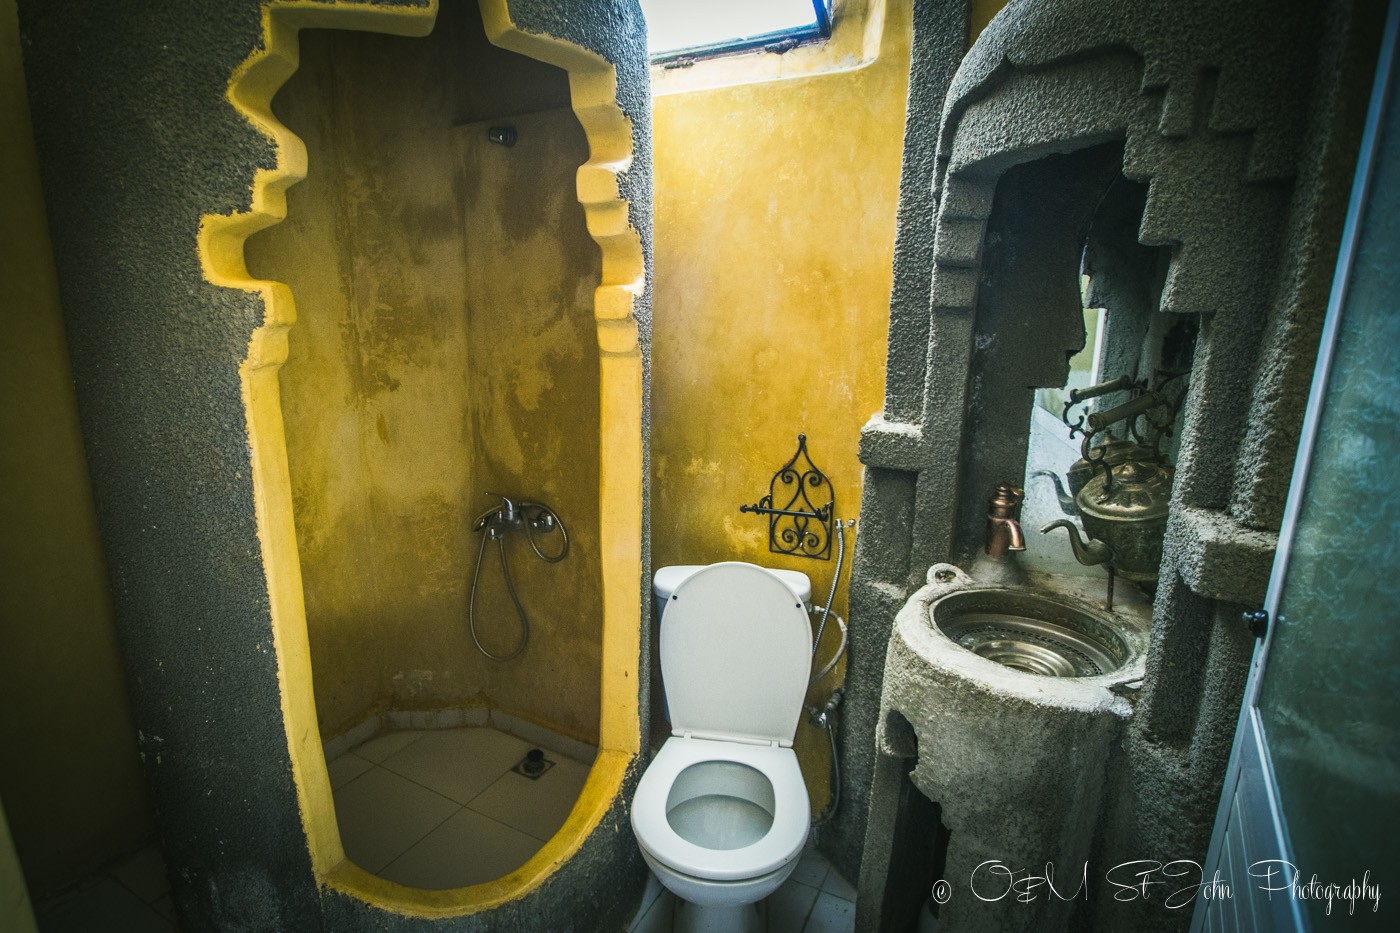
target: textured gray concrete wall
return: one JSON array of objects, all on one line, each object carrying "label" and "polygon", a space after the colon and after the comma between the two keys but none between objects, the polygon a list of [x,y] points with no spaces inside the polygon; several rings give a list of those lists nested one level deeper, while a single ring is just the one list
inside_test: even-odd
[{"label": "textured gray concrete wall", "polygon": [[[239,369],[265,310],[257,294],[216,287],[205,280],[195,243],[202,216],[248,210],[253,173],[274,166],[273,147],[225,99],[230,75],[261,42],[261,4],[254,0],[139,6],[94,2],[21,3],[21,24],[30,97],[88,456],[144,761],[182,920],[187,930],[618,929],[630,910],[644,874],[625,812],[642,763],[635,764],[616,803],[580,851],[530,896],[476,916],[431,921],[404,919],[317,886],[303,833],[284,731],[266,583],[255,521],[251,466]],[[620,186],[644,248],[650,285],[650,105],[643,20],[634,0],[557,4],[520,0],[510,11],[524,30],[555,35],[595,51],[618,65],[618,103],[632,122],[636,155]],[[636,302],[644,352],[649,345],[649,298]],[[645,633],[637,697],[646,723]],[[639,620],[649,597],[644,577],[638,583]]]},{"label": "textured gray concrete wall", "polygon": [[[948,87],[967,47],[970,0],[915,0],[913,8],[910,75],[897,217],[891,305],[890,340],[885,408],[897,422],[916,422],[922,401],[919,391],[927,353],[929,288],[933,262],[934,172],[938,138],[926,130],[937,123]],[[867,468],[863,486],[860,530],[853,559],[866,573],[851,578],[850,613],[866,621],[850,629],[847,680],[849,686],[841,717],[842,738],[838,753],[843,782],[843,803],[820,833],[820,845],[847,878],[857,878],[866,825],[866,800],[875,757],[871,743],[877,716],[886,642],[895,613],[903,602],[909,577],[907,531],[912,525],[912,460],[894,469],[868,468],[872,458],[862,451]],[[891,440],[901,452],[917,444],[917,427],[906,437]],[[876,522],[873,534],[867,535],[866,520]]]},{"label": "textured gray concrete wall", "polygon": [[[1016,0],[991,23],[958,69],[937,126],[910,120],[905,141],[936,134],[935,221],[931,252],[897,252],[895,267],[931,265],[925,321],[892,312],[886,409],[868,424],[860,445],[868,479],[852,587],[852,666],[847,697],[851,713],[868,711],[882,679],[874,667],[894,612],[929,564],[952,559],[967,564],[981,542],[974,518],[990,491],[976,451],[1026,431],[1017,393],[1005,405],[977,406],[988,334],[980,332],[997,266],[1011,268],[993,245],[988,224],[1001,182],[1015,166],[1120,141],[1125,178],[1148,186],[1137,242],[1168,252],[1156,313],[1199,322],[1189,393],[1180,421],[1179,459],[1143,688],[1116,746],[1094,851],[1096,863],[1203,857],[1252,642],[1238,621],[1240,608],[1262,601],[1326,299],[1379,30],[1380,5],[1338,0],[1322,4],[1254,0],[1124,3],[1107,0]],[[1154,902],[1118,903],[1098,885],[1075,923],[1101,929],[1177,929],[1187,918]],[[880,813],[900,790],[889,779],[872,786],[874,749],[846,751],[851,798]],[[860,927],[878,929],[883,920],[862,900]],[[1024,321],[1042,314],[1025,296],[1016,301]],[[925,345],[923,371],[913,370],[913,342]],[[947,788],[947,792],[977,796],[979,787]],[[847,745],[867,740],[850,727]]]}]

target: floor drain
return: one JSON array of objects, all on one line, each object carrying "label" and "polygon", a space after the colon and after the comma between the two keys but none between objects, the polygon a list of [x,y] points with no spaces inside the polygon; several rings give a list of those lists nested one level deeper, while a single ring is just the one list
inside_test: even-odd
[{"label": "floor drain", "polygon": [[536,780],[548,770],[554,766],[554,762],[545,758],[542,749],[534,748],[529,751],[525,757],[510,770],[532,780]]}]

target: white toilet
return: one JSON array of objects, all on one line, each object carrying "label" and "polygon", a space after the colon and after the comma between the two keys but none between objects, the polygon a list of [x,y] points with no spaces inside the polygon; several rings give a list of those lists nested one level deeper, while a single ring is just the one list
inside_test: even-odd
[{"label": "white toilet", "polygon": [[753,564],[727,561],[689,573],[672,591],[661,620],[660,659],[673,733],[640,778],[630,818],[644,858],[664,885],[679,897],[674,929],[683,933],[762,930],[762,919],[756,904],[779,887],[795,868],[810,830],[810,801],[791,746],[809,676],[812,637],[805,605],[789,581]]}]

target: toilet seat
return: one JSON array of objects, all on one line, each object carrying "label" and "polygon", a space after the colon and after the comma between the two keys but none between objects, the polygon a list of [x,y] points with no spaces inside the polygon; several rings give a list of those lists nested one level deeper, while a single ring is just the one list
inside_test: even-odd
[{"label": "toilet seat", "polygon": [[[645,853],[680,874],[713,881],[742,881],[777,871],[800,854],[810,829],[810,803],[796,757],[791,747],[746,744],[712,739],[675,736],[668,739],[642,775],[632,806],[631,821],[637,841]],[[692,843],[677,833],[668,820],[668,799],[678,776],[688,767],[709,762],[729,762],[747,766],[761,773],[771,785],[773,804],[772,823],[764,837],[742,848],[712,849]]]}]

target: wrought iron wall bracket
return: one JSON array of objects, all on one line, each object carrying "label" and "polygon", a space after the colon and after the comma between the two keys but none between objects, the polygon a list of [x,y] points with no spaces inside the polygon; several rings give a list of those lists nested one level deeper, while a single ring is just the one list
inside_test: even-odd
[{"label": "wrought iron wall bracket", "polygon": [[770,482],[770,492],[755,504],[739,506],[740,512],[767,515],[769,519],[769,548],[774,553],[829,560],[834,526],[834,494],[829,480],[814,464],[807,451],[805,434],[799,434],[797,451],[789,461],[777,471]]}]

